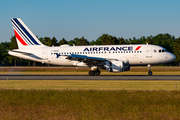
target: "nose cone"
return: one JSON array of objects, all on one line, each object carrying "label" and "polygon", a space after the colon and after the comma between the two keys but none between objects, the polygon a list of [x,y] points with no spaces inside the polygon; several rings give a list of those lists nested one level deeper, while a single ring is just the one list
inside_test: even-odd
[{"label": "nose cone", "polygon": [[171,53],[169,59],[170,62],[174,61],[176,58],[176,56],[175,55]]}]

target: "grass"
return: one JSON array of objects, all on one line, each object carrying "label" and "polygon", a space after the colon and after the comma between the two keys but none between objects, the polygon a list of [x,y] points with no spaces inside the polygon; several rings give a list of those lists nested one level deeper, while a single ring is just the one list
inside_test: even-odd
[{"label": "grass", "polygon": [[31,89],[36,90],[47,90],[51,89],[58,90],[66,90],[64,89],[73,90],[180,90],[180,81],[160,81],[140,80],[142,81],[136,80],[93,80],[1,80],[0,83],[0,89],[6,89],[31,90]]},{"label": "grass", "polygon": [[37,119],[41,120],[48,119],[60,119],[64,120],[68,119],[74,120],[78,119],[87,120],[87,119],[94,120],[105,120],[103,119],[111,120],[120,119],[124,120],[128,119],[131,120],[138,119],[155,120],[153,119],[162,120],[168,119],[170,120],[179,119],[180,115],[180,91],[139,91],[113,90],[115,91],[109,90],[84,90],[86,91],[78,90],[60,90],[62,91],[56,90],[12,90],[0,89],[0,119],[12,119],[16,120],[23,119]]},{"label": "grass", "polygon": [[[37,119],[42,120],[46,119],[77,120],[81,119],[84,120],[113,120],[117,119],[124,120],[136,120],[140,119],[151,120],[174,120],[180,118],[180,81],[155,81],[147,80],[149,81],[139,80],[82,80],[0,80],[0,119],[4,120],[11,119],[15,120],[24,119],[28,120]],[[166,71],[161,72],[166,74]],[[138,72],[142,74],[142,71]],[[173,73],[177,71],[171,72]],[[46,74],[49,72],[45,72]]]}]

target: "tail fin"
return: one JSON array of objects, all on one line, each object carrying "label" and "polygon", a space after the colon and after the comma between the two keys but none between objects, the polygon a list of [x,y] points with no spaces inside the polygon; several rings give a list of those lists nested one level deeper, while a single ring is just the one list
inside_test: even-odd
[{"label": "tail fin", "polygon": [[19,49],[23,48],[27,48],[35,46],[37,47],[44,46],[38,39],[31,31],[24,23],[20,18],[12,18],[11,20],[13,27],[16,39]]}]

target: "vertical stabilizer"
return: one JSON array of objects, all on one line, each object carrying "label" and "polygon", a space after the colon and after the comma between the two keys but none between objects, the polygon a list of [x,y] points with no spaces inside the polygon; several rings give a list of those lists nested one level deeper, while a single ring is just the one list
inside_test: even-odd
[{"label": "vertical stabilizer", "polygon": [[12,18],[11,20],[13,27],[13,28],[15,35],[18,46],[19,49],[24,48],[35,47],[39,47],[46,46],[42,44],[39,40],[31,31],[24,23],[20,18]]}]

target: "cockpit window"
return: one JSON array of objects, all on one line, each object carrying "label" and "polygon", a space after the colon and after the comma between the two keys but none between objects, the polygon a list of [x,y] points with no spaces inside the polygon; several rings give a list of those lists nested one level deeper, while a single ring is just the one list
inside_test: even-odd
[{"label": "cockpit window", "polygon": [[164,49],[166,53],[167,51],[168,53],[168,50]]},{"label": "cockpit window", "polygon": [[161,49],[160,48],[159,53],[163,52],[167,52],[167,50],[165,49]]}]

